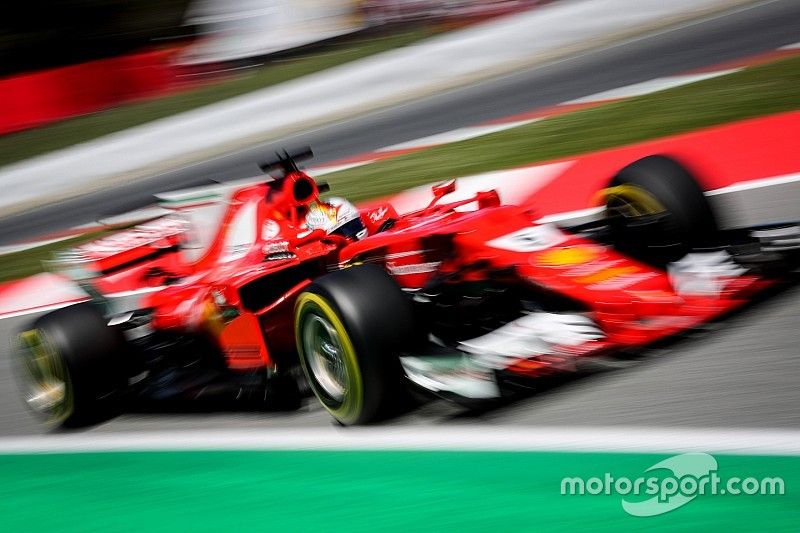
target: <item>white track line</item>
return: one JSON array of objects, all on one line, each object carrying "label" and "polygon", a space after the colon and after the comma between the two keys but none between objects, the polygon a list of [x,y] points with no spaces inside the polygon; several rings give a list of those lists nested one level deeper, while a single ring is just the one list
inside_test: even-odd
[{"label": "white track line", "polygon": [[639,96],[709,79],[726,75],[743,69],[729,69],[714,72],[695,74],[673,76],[658,78],[598,93],[566,102],[564,104],[580,104],[600,101],[615,100]]},{"label": "white track line", "polygon": [[796,42],[791,44],[779,47],[778,50],[789,50],[800,49],[800,42]]},{"label": "white track line", "polygon": [[123,433],[86,433],[0,438],[0,454],[100,452],[104,451],[205,450],[425,450],[460,451],[555,451],[586,452],[664,453],[700,452],[751,455],[800,455],[800,430],[705,429],[673,428],[597,427],[565,428],[547,427],[527,428],[508,426],[457,426],[453,427],[305,428],[263,430],[199,430]]},{"label": "white track line", "polygon": [[499,124],[465,127],[389,146],[377,150],[377,152],[388,152],[393,151],[423,148],[463,141],[482,136],[503,131],[542,120],[542,118],[535,118]]}]

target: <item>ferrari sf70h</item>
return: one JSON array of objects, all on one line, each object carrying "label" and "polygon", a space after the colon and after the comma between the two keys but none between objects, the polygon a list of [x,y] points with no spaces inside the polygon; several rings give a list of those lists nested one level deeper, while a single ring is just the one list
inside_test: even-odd
[{"label": "ferrari sf70h", "polygon": [[489,189],[465,200],[447,201],[455,182],[434,185],[430,205],[400,215],[389,202],[358,209],[344,199],[320,197],[327,189],[296,166],[300,154],[282,156],[260,166],[276,175],[229,191],[227,202],[217,202],[211,215],[201,204],[77,247],[55,260],[59,272],[81,286],[88,301],[50,312],[19,333],[17,343],[25,402],[52,427],[93,423],[140,399],[197,398],[212,391],[232,397],[262,398],[277,405],[297,406],[304,395],[313,394],[338,422],[346,425],[376,422],[409,408],[420,391],[461,402],[480,402],[502,397],[508,389],[552,374],[573,371],[586,359],[639,348],[707,322],[739,306],[796,266],[800,236],[797,225],[768,226],[739,231],[720,231],[700,186],[683,166],[669,157],[654,155],[632,162],[612,177],[598,196],[606,211],[601,220],[569,229],[535,222],[536,217],[523,206],[501,205],[497,192]]}]

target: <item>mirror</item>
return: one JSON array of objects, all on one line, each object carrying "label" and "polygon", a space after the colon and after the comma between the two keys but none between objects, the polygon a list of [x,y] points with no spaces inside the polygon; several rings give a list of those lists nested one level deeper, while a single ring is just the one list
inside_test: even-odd
[{"label": "mirror", "polygon": [[432,191],[435,198],[440,198],[455,191],[456,189],[456,179],[452,179],[447,181],[443,182],[437,184],[432,187]]}]

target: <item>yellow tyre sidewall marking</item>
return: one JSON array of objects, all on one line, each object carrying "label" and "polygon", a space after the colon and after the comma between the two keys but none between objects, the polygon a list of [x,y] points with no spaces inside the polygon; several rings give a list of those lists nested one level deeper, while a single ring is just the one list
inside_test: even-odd
[{"label": "yellow tyre sidewall marking", "polygon": [[301,319],[306,312],[315,311],[330,322],[339,337],[343,351],[342,357],[349,377],[347,390],[343,401],[338,407],[334,407],[321,400],[321,402],[328,412],[338,420],[346,424],[355,422],[363,408],[364,385],[355,349],[344,325],[330,303],[322,296],[312,293],[304,293],[299,296],[295,305],[295,334],[297,347],[301,364],[306,374],[310,377],[311,373],[302,354],[303,348],[301,325]]},{"label": "yellow tyre sidewall marking", "polygon": [[634,211],[633,215],[637,216],[661,213],[667,211],[662,204],[648,191],[640,187],[629,184],[625,184],[607,188],[602,190],[597,193],[596,197],[601,200],[607,202],[614,198],[624,201],[628,207]]},{"label": "yellow tyre sidewall marking", "polygon": [[[17,341],[17,349],[20,357],[26,360],[22,362],[27,379],[38,380],[31,374],[30,365],[39,366],[39,371],[44,378],[47,372],[53,376],[64,380],[64,400],[65,406],[56,414],[52,414],[45,419],[46,426],[58,426],[69,418],[74,413],[74,391],[69,370],[66,364],[53,343],[44,331],[37,329],[33,329],[19,333]],[[44,358],[48,367],[46,371],[40,364]]]}]

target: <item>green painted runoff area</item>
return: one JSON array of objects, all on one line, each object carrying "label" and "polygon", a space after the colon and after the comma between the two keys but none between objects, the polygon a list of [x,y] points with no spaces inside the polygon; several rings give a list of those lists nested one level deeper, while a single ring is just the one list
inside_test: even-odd
[{"label": "green painted runoff area", "polygon": [[0,456],[0,531],[41,530],[109,531],[136,530],[206,531],[227,529],[303,531],[444,530],[473,531],[590,529],[597,531],[637,529],[703,529],[721,531],[800,531],[800,457],[716,455],[720,477],[782,477],[785,483],[785,495],[704,495],[669,513],[647,518],[632,517],[622,510],[620,495],[561,495],[561,481],[565,476],[602,477],[606,471],[616,477],[636,478],[668,455],[604,453],[389,451],[176,451],[168,452],[123,452]]}]

